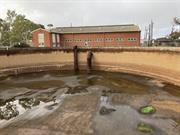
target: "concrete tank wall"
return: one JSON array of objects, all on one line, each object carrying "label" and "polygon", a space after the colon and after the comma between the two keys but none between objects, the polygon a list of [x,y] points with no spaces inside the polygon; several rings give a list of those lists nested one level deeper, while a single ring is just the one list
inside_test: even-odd
[{"label": "concrete tank wall", "polygon": [[[149,76],[161,79],[167,81],[171,82],[177,85],[180,85],[180,51],[176,49],[176,50],[170,48],[167,50],[155,49],[101,49],[92,48],[88,49],[79,49],[79,61],[80,69],[82,70],[86,69],[87,50],[93,50],[93,69],[98,70],[102,70],[118,72],[124,72],[136,74]],[[17,53],[8,56],[0,53],[0,71],[1,75],[11,73],[11,74],[16,73],[30,72],[46,70],[66,70],[73,69],[73,51],[71,50],[67,52],[60,50],[54,50],[44,53],[43,51],[39,52],[35,52],[28,53],[28,51],[25,53]]]},{"label": "concrete tank wall", "polygon": [[[153,77],[160,78],[164,80],[172,82],[176,84],[180,85],[180,54],[176,53],[177,54],[173,53],[153,52],[119,52],[121,53],[115,52],[95,52],[94,55],[93,59],[93,63],[94,69],[110,71],[116,71],[123,72],[132,73],[140,75],[145,75]],[[85,65],[86,61],[86,53],[80,53],[80,57],[81,65]]]},{"label": "concrete tank wall", "polygon": [[36,66],[44,65],[59,64],[73,64],[73,53],[57,52],[52,52],[48,53],[39,53],[23,54],[9,55],[11,56],[1,55],[0,58],[0,69],[6,69],[16,67]]}]

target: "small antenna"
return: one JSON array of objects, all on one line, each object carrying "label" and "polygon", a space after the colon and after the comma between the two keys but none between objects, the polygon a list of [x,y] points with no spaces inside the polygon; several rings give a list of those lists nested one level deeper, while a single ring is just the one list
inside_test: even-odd
[{"label": "small antenna", "polygon": [[72,27],[72,21],[70,24],[70,27]]}]

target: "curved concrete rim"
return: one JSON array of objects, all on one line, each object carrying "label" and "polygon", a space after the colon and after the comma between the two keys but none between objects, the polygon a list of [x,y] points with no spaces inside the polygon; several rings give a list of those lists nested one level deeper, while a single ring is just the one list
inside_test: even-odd
[{"label": "curved concrete rim", "polygon": [[[54,64],[50,63],[52,64],[38,65],[31,65],[27,66],[13,67],[4,69],[0,69],[0,77],[6,77],[10,75],[16,75],[30,73],[34,73],[52,71],[60,71],[58,72],[65,71],[69,71],[69,70],[73,71],[73,65],[71,64]],[[97,65],[99,66],[94,66],[92,70],[95,71],[99,71],[116,72],[125,73],[148,77],[159,80],[165,82],[170,83],[175,85],[180,86],[180,80],[173,77],[167,76],[161,74],[145,71],[138,69],[129,68],[125,67],[105,65]],[[86,71],[86,64],[82,64],[78,67],[80,67],[80,71]]]}]

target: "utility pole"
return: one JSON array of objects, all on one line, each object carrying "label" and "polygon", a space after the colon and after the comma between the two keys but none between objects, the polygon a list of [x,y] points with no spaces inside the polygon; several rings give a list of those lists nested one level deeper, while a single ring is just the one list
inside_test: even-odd
[{"label": "utility pole", "polygon": [[150,46],[151,36],[151,24],[149,24],[148,29],[148,48]]},{"label": "utility pole", "polygon": [[146,26],[145,27],[144,40],[144,45],[147,46],[148,44],[148,30]]},{"label": "utility pole", "polygon": [[152,46],[153,36],[153,26],[154,24],[152,20],[151,21],[151,22],[148,26],[147,32],[148,38],[148,42],[147,40],[148,46]]},{"label": "utility pole", "polygon": [[153,35],[153,26],[154,24],[152,20],[151,21],[151,34],[150,32],[151,36],[150,34],[151,38],[151,41],[150,42],[152,47]]}]

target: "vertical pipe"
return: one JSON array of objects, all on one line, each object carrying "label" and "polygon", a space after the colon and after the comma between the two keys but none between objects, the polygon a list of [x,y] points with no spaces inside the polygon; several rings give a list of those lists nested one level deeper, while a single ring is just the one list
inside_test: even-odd
[{"label": "vertical pipe", "polygon": [[103,37],[104,39],[103,40],[103,44],[105,48],[105,33],[103,33]]},{"label": "vertical pipe", "polygon": [[74,70],[75,72],[79,71],[78,60],[78,50],[77,46],[75,46],[73,47],[74,57]]},{"label": "vertical pipe", "polygon": [[55,47],[57,47],[57,34],[55,34]]},{"label": "vertical pipe", "polygon": [[91,73],[92,67],[92,58],[93,54],[92,51],[88,51],[87,58],[87,69],[88,73]]}]

